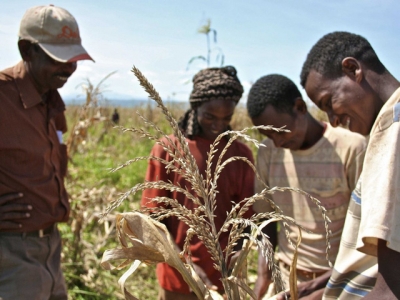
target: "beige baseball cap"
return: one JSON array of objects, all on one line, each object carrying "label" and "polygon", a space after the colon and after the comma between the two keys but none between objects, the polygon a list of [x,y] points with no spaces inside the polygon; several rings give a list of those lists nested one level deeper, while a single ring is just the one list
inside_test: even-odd
[{"label": "beige baseball cap", "polygon": [[19,32],[19,39],[28,40],[38,44],[44,51],[48,55],[55,60],[61,62],[74,62],[80,60],[93,60],[83,47],[81,41],[78,25],[74,17],[65,9],[52,5],[38,6],[28,9],[21,20]]}]

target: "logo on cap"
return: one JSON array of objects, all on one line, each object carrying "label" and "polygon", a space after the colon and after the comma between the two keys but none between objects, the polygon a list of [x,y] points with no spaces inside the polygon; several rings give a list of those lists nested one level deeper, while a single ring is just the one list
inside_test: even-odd
[{"label": "logo on cap", "polygon": [[58,34],[57,37],[60,38],[68,38],[66,39],[73,38],[79,38],[79,33],[78,29],[75,33],[69,26],[63,26],[62,29],[62,33]]}]

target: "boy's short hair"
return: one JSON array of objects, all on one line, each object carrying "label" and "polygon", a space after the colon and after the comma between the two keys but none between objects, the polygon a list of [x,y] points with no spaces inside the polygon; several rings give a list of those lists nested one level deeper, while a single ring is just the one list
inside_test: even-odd
[{"label": "boy's short hair", "polygon": [[272,74],[261,77],[257,80],[250,89],[247,101],[247,108],[249,116],[252,118],[256,117],[264,111],[267,105],[272,105],[277,111],[292,114],[292,111],[296,98],[301,97],[301,94],[294,82],[282,75],[276,74]]},{"label": "boy's short hair", "polygon": [[374,71],[380,74],[384,72],[385,68],[379,59],[369,42],[363,37],[359,35],[347,32],[332,32],[322,37],[312,48],[308,54],[306,60],[303,65],[300,77],[301,86],[305,87],[309,73],[313,70],[329,78],[336,78],[342,76],[342,60],[347,57],[352,57],[358,60]]}]

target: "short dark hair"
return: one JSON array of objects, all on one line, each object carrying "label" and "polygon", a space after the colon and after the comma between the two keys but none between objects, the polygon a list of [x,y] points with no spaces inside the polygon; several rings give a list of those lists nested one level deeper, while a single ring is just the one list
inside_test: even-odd
[{"label": "short dark hair", "polygon": [[296,85],[288,78],[282,75],[276,74],[271,74],[260,78],[254,83],[249,92],[247,103],[247,108],[249,116],[252,118],[256,117],[264,111],[267,105],[271,105],[279,112],[287,113],[293,115],[293,107],[295,103],[295,98],[302,97],[300,92]]},{"label": "short dark hair", "polygon": [[379,59],[369,42],[363,37],[359,35],[347,32],[332,32],[322,37],[312,48],[308,54],[306,60],[303,65],[300,77],[301,86],[305,87],[309,73],[313,70],[329,78],[336,78],[342,76],[342,60],[347,57],[352,57],[364,63],[367,67],[380,74],[384,72],[385,68]]}]

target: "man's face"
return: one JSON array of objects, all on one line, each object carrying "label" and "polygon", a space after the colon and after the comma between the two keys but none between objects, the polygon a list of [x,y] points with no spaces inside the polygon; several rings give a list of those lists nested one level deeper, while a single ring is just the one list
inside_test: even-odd
[{"label": "man's face", "polygon": [[333,79],[325,77],[313,69],[308,76],[305,88],[307,94],[312,101],[322,110],[326,112],[329,118],[331,125],[335,127],[339,125],[347,126],[352,131],[365,135],[369,134],[380,108],[377,103],[372,92],[368,92],[368,88],[364,86],[366,82],[360,83],[345,74],[343,76]]},{"label": "man's face", "polygon": [[32,45],[32,49],[29,62],[27,62],[28,66],[28,70],[34,81],[34,83],[40,94],[44,93],[51,89],[57,89],[62,87],[67,81],[69,77],[73,74],[77,67],[77,62],[64,63],[56,61],[50,57],[37,45]]},{"label": "man's face", "polygon": [[265,125],[271,125],[276,128],[286,127],[284,128],[290,130],[290,132],[278,132],[271,130],[259,130],[261,134],[262,134],[273,140],[275,146],[279,148],[286,148],[292,150],[298,150],[302,149],[305,141],[305,137],[307,128],[306,122],[302,122],[304,115],[300,114],[300,112],[294,112],[294,115],[284,112],[280,112],[275,109],[272,105],[267,105],[263,112],[255,118],[252,118],[252,121],[255,126]]}]

